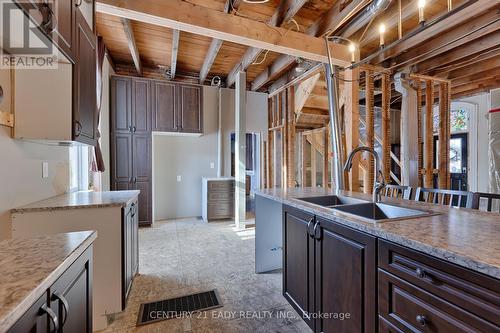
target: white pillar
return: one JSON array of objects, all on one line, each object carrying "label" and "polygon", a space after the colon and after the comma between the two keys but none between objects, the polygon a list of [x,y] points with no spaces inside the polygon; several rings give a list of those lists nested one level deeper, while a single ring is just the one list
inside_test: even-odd
[{"label": "white pillar", "polygon": [[245,122],[246,112],[246,73],[242,71],[239,71],[236,77],[235,104],[235,211],[235,224],[238,229],[242,229],[245,227],[246,213],[246,126]]}]

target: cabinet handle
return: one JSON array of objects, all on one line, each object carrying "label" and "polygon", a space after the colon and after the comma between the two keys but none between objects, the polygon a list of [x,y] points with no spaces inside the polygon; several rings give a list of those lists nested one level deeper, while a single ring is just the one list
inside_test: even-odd
[{"label": "cabinet handle", "polygon": [[136,126],[133,126],[132,128],[132,132],[135,133],[136,131]]},{"label": "cabinet handle", "polygon": [[50,332],[55,332],[59,331],[59,324],[57,316],[52,309],[51,309],[45,304],[43,304],[40,309],[40,311],[43,315],[43,313],[47,313],[54,327],[54,331],[50,330]]},{"label": "cabinet handle", "polygon": [[313,235],[311,231],[311,224],[313,223],[314,219],[314,217],[313,217],[308,221],[307,226],[307,232],[310,237],[313,237]]},{"label": "cabinet handle", "polygon": [[59,300],[63,305],[63,311],[64,309],[63,316],[61,322],[61,327],[64,327],[65,323],[67,320],[68,315],[69,311],[69,305],[66,299],[60,294],[56,292],[56,293],[53,294],[52,299],[55,300]]},{"label": "cabinet handle", "polygon": [[134,184],[137,183],[137,178],[135,177],[133,177],[133,182]]},{"label": "cabinet handle", "polygon": [[320,223],[321,222],[317,221],[314,226],[313,231],[313,235],[315,239],[320,240],[321,236],[320,229],[316,227],[318,227]]},{"label": "cabinet handle", "polygon": [[79,120],[75,121],[76,128],[75,129],[75,137],[79,137],[81,133],[82,127],[82,126]]},{"label": "cabinet handle", "polygon": [[427,322],[427,320],[425,316],[423,315],[417,315],[416,318],[417,323],[421,325],[422,327],[426,326]]},{"label": "cabinet handle", "polygon": [[427,275],[425,271],[421,268],[417,268],[415,271],[417,276],[418,277],[422,279],[426,277]]}]

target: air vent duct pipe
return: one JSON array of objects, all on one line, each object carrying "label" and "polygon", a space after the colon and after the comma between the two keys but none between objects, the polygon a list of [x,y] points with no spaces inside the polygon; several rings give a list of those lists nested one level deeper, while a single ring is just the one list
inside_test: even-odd
[{"label": "air vent duct pipe", "polygon": [[345,37],[347,38],[353,35],[360,27],[364,26],[370,22],[373,18],[381,12],[385,11],[391,4],[392,0],[375,0],[362,11],[355,16],[348,24],[339,31],[336,35]]}]

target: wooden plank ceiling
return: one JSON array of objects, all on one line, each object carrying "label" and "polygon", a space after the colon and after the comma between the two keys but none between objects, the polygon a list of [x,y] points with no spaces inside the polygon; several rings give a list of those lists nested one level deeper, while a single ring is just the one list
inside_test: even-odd
[{"label": "wooden plank ceiling", "polygon": [[[389,68],[394,72],[406,68],[421,74],[433,75],[452,80],[452,94],[454,98],[471,95],[500,86],[499,74],[500,70],[500,5],[497,1],[485,0],[470,1],[462,0],[426,0],[425,18],[430,27],[420,28],[417,4],[418,0],[392,0],[388,9],[376,16],[371,22],[350,28],[347,34],[342,35],[359,44],[361,59],[372,56],[369,62]],[[172,43],[174,34],[172,29],[132,20],[130,25],[139,57],[140,67],[144,76],[164,77],[164,72],[172,67],[172,59],[176,59],[175,79],[198,82],[205,62],[208,70],[204,83],[208,83],[213,76],[229,77],[251,60],[247,69],[247,79],[252,90],[271,91],[295,78],[298,74],[293,69],[298,65],[294,58],[273,52],[251,50],[246,46],[224,41],[217,45],[212,38],[180,31],[177,49]],[[294,30],[320,38],[326,33],[340,34],[352,15],[358,12],[372,1],[366,0],[271,0],[262,4],[251,4],[241,0],[184,0],[191,4]],[[119,73],[137,75],[137,66],[126,30],[127,26],[122,18],[98,12],[96,16],[98,34],[102,36]],[[324,79],[320,79],[311,104],[323,108],[325,101]],[[375,54],[380,50],[378,26],[382,23],[386,25],[385,42],[387,50],[379,54]],[[444,27],[430,22],[451,14],[460,19],[452,20]],[[468,8],[461,10],[466,16],[450,12],[448,6],[450,1],[453,9],[470,4]],[[401,23],[402,40],[398,41],[399,8],[401,8]],[[211,66],[209,61],[216,55]],[[178,53],[173,57],[173,49]],[[290,17],[294,19],[281,22]]]}]

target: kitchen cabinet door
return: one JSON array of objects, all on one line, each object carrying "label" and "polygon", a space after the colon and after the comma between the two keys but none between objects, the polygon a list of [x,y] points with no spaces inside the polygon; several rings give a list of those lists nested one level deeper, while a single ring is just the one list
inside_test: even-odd
[{"label": "kitchen cabinet door", "polygon": [[132,139],[133,141],[133,153],[132,157],[133,165],[133,183],[134,189],[140,190],[139,199],[139,224],[151,224],[152,218],[152,190],[151,183],[152,179],[151,154],[151,135],[138,135],[134,134]]},{"label": "kitchen cabinet door", "polygon": [[131,109],[132,115],[132,132],[139,134],[146,134],[151,132],[151,107],[150,84],[150,80],[142,79],[138,79],[134,78],[132,81],[132,105]]},{"label": "kitchen cabinet door", "polygon": [[343,332],[348,333],[375,332],[377,316],[376,309],[376,238],[358,231],[340,225],[330,221],[318,218],[318,225],[315,229],[316,248],[315,255],[315,277],[316,313],[327,314],[345,314],[350,318],[327,318],[319,317],[317,324],[317,331],[327,333]]},{"label": "kitchen cabinet door", "polygon": [[110,115],[111,119],[111,132],[123,132],[130,133],[132,124],[132,113],[131,109],[132,103],[132,87],[131,78],[118,76],[113,76],[111,79],[111,111]]},{"label": "kitchen cabinet door", "polygon": [[93,308],[92,301],[92,247],[90,247],[63,274],[50,288],[51,308],[57,315],[59,319],[59,333],[90,333],[93,331],[92,326],[92,312]]},{"label": "kitchen cabinet door", "polygon": [[179,97],[179,114],[181,131],[187,133],[202,133],[203,128],[202,125],[203,121],[202,116],[202,86],[186,85],[178,85]]},{"label": "kitchen cabinet door", "polygon": [[122,249],[123,267],[123,281],[122,288],[123,286],[122,297],[123,297],[122,304],[122,308],[125,309],[128,296],[131,286],[133,278],[132,263],[132,236],[134,213],[134,207],[130,205],[124,208],[123,229]]},{"label": "kitchen cabinet door", "polygon": [[163,132],[174,132],[178,131],[177,99],[178,99],[176,92],[177,88],[176,84],[170,82],[158,81],[152,81],[151,85],[152,93],[152,114],[153,130]]},{"label": "kitchen cabinet door", "polygon": [[117,133],[111,135],[111,187],[112,190],[127,190],[132,189],[133,174],[132,155],[132,134]]},{"label": "kitchen cabinet door", "polygon": [[76,23],[75,54],[77,60],[73,68],[73,78],[74,82],[73,99],[73,120],[74,124],[73,133],[74,140],[83,143],[95,146],[97,142],[97,119],[96,112],[97,104],[96,81],[96,37],[79,10],[76,10]]},{"label": "kitchen cabinet door", "polygon": [[311,315],[314,311],[314,252],[315,250],[314,241],[309,232],[314,224],[315,220],[314,216],[285,205],[283,217],[284,218],[283,239],[283,295],[295,309],[307,324],[314,330],[315,321]]},{"label": "kitchen cabinet door", "polygon": [[[53,10],[56,16],[56,20],[51,22],[50,28],[55,28],[52,34],[54,39],[59,47],[70,59],[74,61],[75,55],[74,45],[76,21],[76,13],[77,7],[74,0],[59,0],[54,2],[56,6],[55,10]],[[49,2],[49,5],[53,3]]]}]

